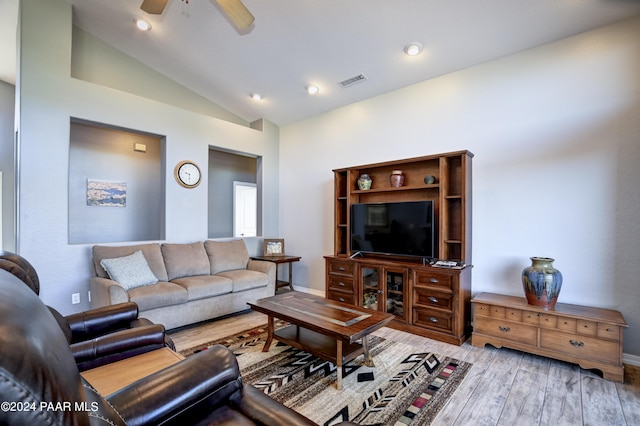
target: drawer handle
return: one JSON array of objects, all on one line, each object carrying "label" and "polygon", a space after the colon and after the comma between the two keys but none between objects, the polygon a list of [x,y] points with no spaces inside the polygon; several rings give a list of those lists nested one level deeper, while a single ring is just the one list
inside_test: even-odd
[{"label": "drawer handle", "polygon": [[343,297],[339,297],[339,301],[344,302],[345,302],[345,299]]},{"label": "drawer handle", "polygon": [[345,285],[345,283],[341,282],[339,282],[339,286],[344,287]]},{"label": "drawer handle", "polygon": [[340,271],[344,271],[345,269],[345,267],[338,267],[339,272]]},{"label": "drawer handle", "polygon": [[571,345],[577,348],[580,348],[584,346],[584,343],[580,341],[575,341],[570,339],[569,341]]},{"label": "drawer handle", "polygon": [[429,295],[428,300],[433,303],[438,303],[438,299],[436,297],[430,296]]},{"label": "drawer handle", "polygon": [[429,318],[429,321],[433,323],[438,323],[438,319],[432,316],[432,317]]},{"label": "drawer handle", "polygon": [[510,327],[507,327],[499,326],[499,330],[505,333],[511,332],[510,331]]},{"label": "drawer handle", "polygon": [[440,281],[436,278],[432,278],[434,277],[430,278],[429,277],[429,282],[433,283],[437,283]]}]

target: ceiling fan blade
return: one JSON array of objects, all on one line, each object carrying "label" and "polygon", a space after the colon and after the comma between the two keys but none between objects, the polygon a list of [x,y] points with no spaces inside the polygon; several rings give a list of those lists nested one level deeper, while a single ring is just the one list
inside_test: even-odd
[{"label": "ceiling fan blade", "polygon": [[169,0],[144,0],[140,8],[145,12],[149,14],[162,14]]},{"label": "ceiling fan blade", "polygon": [[228,16],[239,29],[244,29],[252,25],[255,19],[254,17],[240,0],[216,0],[217,2]]}]

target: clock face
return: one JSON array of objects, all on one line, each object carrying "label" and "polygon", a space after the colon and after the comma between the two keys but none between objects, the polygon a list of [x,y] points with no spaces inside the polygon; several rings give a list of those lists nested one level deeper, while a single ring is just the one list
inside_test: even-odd
[{"label": "clock face", "polygon": [[199,167],[195,163],[188,161],[181,161],[176,167],[175,172],[175,176],[179,184],[185,187],[190,188],[196,187],[200,183],[201,177],[201,173]]}]

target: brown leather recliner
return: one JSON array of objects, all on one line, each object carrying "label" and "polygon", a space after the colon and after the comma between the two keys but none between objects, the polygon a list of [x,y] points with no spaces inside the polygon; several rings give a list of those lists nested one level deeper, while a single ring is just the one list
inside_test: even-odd
[{"label": "brown leather recliner", "polygon": [[[83,371],[167,346],[175,350],[174,344],[170,337],[166,335],[164,326],[160,324],[155,324],[144,318],[138,318],[138,305],[132,302],[127,302],[64,316],[53,308],[49,308],[65,335],[80,370]],[[34,267],[24,258],[14,253],[6,251],[0,251],[0,269],[4,269],[18,278],[38,295],[40,288],[39,279]]]},{"label": "brown leather recliner", "polygon": [[0,400],[3,404],[0,413],[0,425],[217,425],[256,425],[276,426],[315,425],[309,419],[278,403],[249,385],[243,385],[237,362],[233,353],[223,346],[215,346],[138,381],[104,398],[99,394],[81,377],[67,341],[49,310],[36,295],[11,273],[0,269]]}]

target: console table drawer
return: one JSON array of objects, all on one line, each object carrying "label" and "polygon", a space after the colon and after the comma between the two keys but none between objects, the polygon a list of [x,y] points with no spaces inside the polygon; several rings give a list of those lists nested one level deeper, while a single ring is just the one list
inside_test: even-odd
[{"label": "console table drawer", "polygon": [[448,310],[452,310],[453,306],[452,300],[453,300],[452,294],[427,288],[422,288],[414,287],[414,299],[413,301],[415,305],[437,307]]},{"label": "console table drawer", "polygon": [[414,325],[451,332],[452,328],[453,314],[450,312],[442,312],[429,309],[413,308],[413,321]]},{"label": "console table drawer", "polygon": [[349,276],[353,276],[354,272],[354,264],[351,262],[344,261],[328,260],[328,271],[329,273],[349,275]]},{"label": "console table drawer", "polygon": [[506,321],[502,321],[497,319],[485,318],[474,320],[474,333],[479,333],[510,340],[514,342],[522,343],[530,345],[537,345],[537,328],[525,324]]},{"label": "console table drawer", "polygon": [[540,338],[540,347],[542,348],[565,353],[580,359],[592,359],[618,365],[620,361],[619,344],[616,342],[603,340],[586,336],[580,336],[553,330],[541,329]]},{"label": "console table drawer", "polygon": [[341,302],[350,304],[355,305],[355,298],[353,293],[345,293],[337,291],[329,291],[327,294],[327,298],[333,300]]},{"label": "console table drawer", "polygon": [[354,282],[352,278],[348,278],[336,275],[328,275],[328,284],[329,290],[338,290],[347,292],[352,293],[354,292]]},{"label": "console table drawer", "polygon": [[450,275],[437,273],[432,271],[424,272],[425,271],[420,271],[416,273],[416,286],[435,287],[445,289],[452,289],[453,278]]},{"label": "console table drawer", "polygon": [[620,340],[621,328],[618,326],[607,324],[602,323],[598,323],[597,328],[597,337],[604,338],[613,340],[618,341]]}]

